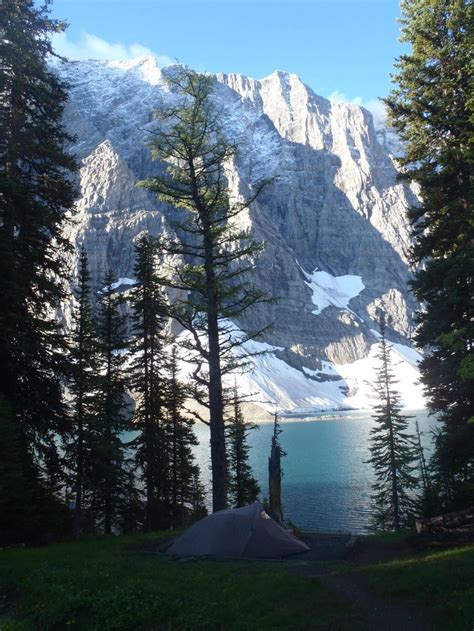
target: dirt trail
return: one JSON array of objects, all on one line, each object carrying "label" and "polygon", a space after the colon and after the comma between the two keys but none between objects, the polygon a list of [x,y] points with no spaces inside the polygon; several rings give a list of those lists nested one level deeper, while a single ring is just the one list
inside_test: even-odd
[{"label": "dirt trail", "polygon": [[[435,627],[428,614],[422,607],[403,600],[383,598],[373,591],[365,577],[359,573],[351,573],[350,570],[362,566],[403,557],[408,548],[404,545],[360,540],[352,546],[353,541],[329,539],[315,534],[302,537],[312,548],[313,554],[288,561],[288,570],[300,575],[318,579],[322,585],[343,603],[353,607],[359,614],[362,623],[367,631],[433,631]],[[345,549],[341,548],[345,542]]]},{"label": "dirt trail", "polygon": [[364,578],[360,576],[324,574],[318,576],[321,584],[334,594],[338,599],[352,606],[359,611],[362,619],[368,631],[432,631],[435,627],[429,622],[427,614],[417,606],[398,601],[390,600],[380,597],[372,591]]}]

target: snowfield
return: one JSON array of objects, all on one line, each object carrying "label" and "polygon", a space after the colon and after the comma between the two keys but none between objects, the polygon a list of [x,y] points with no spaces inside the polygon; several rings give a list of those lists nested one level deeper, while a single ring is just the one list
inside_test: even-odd
[{"label": "snowfield", "polygon": [[305,283],[312,291],[312,301],[316,308],[311,312],[315,315],[319,315],[326,307],[332,305],[341,309],[347,309],[350,301],[361,293],[365,287],[360,276],[352,275],[334,276],[324,271],[320,271],[316,268],[311,275],[308,273],[298,264],[306,279]]},{"label": "snowfield", "polygon": [[[301,371],[289,365],[276,355],[284,349],[253,340],[244,343],[239,354],[249,353],[247,369],[235,375],[228,375],[226,386],[232,387],[236,379],[240,394],[248,396],[248,400],[270,412],[285,411],[308,413],[315,411],[329,411],[343,409],[370,409],[377,400],[373,387],[378,366],[377,354],[379,344],[374,342],[368,356],[352,363],[338,365],[323,361],[320,372],[306,368]],[[422,356],[412,348],[391,342],[392,351],[391,355],[393,371],[398,382],[397,389],[401,392],[403,407],[411,409],[421,409],[426,407],[419,383],[419,373],[417,365]],[[183,352],[180,362],[180,372],[183,379],[188,378],[195,364],[184,359]],[[226,327],[234,339],[244,334],[233,323],[227,322]],[[180,337],[186,337],[190,334],[183,332]]]},{"label": "snowfield", "polygon": [[[308,412],[319,410],[334,410],[343,408],[360,409],[370,409],[377,400],[373,389],[378,363],[376,357],[379,343],[374,343],[371,348],[369,355],[365,358],[349,364],[340,365],[323,362],[322,370],[318,372],[307,369],[302,372],[290,366],[271,352],[251,359],[252,369],[238,377],[238,381],[240,389],[246,393],[259,392],[253,399],[269,411],[279,410]],[[419,373],[416,362],[412,361],[415,352],[411,348],[398,344],[392,344],[392,356],[394,373],[398,382],[397,388],[402,394],[403,406],[410,409],[420,409],[426,407],[419,384]],[[316,381],[327,376],[332,378],[327,381]],[[419,360],[421,356],[417,354]]]}]

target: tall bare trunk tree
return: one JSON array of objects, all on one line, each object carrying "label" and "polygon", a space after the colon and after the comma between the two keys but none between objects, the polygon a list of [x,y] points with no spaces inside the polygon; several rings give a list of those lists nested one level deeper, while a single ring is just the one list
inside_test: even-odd
[{"label": "tall bare trunk tree", "polygon": [[170,270],[170,285],[182,290],[185,298],[175,302],[173,315],[189,333],[185,343],[195,364],[196,398],[209,408],[213,505],[213,511],[225,508],[227,500],[226,447],[225,443],[223,373],[233,370],[242,360],[236,359],[235,348],[261,332],[253,331],[237,337],[231,320],[240,316],[254,304],[267,299],[262,291],[253,286],[248,277],[255,264],[255,258],[262,249],[262,244],[252,240],[248,231],[236,228],[234,219],[252,204],[267,182],[261,181],[255,184],[250,196],[243,201],[231,199],[225,171],[226,166],[236,155],[238,148],[225,137],[218,111],[213,102],[214,79],[183,68],[175,68],[169,70],[169,87],[174,93],[174,106],[155,112],[159,122],[150,142],[153,157],[166,163],[165,173],[144,181],[141,185],[157,193],[160,199],[176,208],[174,226],[177,237],[163,239],[163,247],[167,252],[183,257],[185,262],[181,267]]},{"label": "tall bare trunk tree", "polygon": [[278,421],[278,416],[275,412],[274,419],[274,424],[271,447],[271,452],[268,463],[269,475],[269,511],[272,518],[279,523],[283,525],[283,513],[281,495],[281,481],[282,475],[281,458],[286,455],[280,444],[279,436],[282,431]]}]

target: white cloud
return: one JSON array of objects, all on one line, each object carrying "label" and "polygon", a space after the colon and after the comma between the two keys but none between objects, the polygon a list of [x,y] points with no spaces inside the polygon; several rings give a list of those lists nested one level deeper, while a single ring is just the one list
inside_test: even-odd
[{"label": "white cloud", "polygon": [[358,105],[362,105],[362,97],[349,98],[345,93],[338,90],[334,90],[328,97],[329,100],[336,103],[346,102],[351,103]]},{"label": "white cloud", "polygon": [[350,98],[343,92],[336,90],[331,93],[328,97],[329,100],[336,103],[346,102],[361,106],[368,110],[372,113],[374,120],[374,124],[377,126],[383,123],[386,118],[386,111],[384,103],[378,99],[373,99],[365,100],[359,96],[352,98]]},{"label": "white cloud", "polygon": [[372,113],[374,120],[376,126],[381,124],[385,122],[387,115],[386,107],[384,103],[378,99],[371,99],[361,104]]},{"label": "white cloud", "polygon": [[122,61],[142,56],[152,56],[156,58],[159,66],[162,67],[174,63],[174,62],[169,56],[157,54],[148,48],[136,43],[130,45],[109,42],[95,35],[83,31],[77,40],[73,41],[65,32],[53,34],[52,41],[54,50],[60,55],[73,60],[82,60],[89,59]]}]

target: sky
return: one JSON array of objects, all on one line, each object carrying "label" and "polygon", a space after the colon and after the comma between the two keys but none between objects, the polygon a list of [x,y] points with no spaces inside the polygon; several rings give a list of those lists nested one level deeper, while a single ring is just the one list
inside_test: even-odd
[{"label": "sky", "polygon": [[72,59],[126,59],[146,54],[154,54],[162,65],[178,61],[199,71],[216,72],[235,72],[260,79],[278,69],[295,73],[319,95],[337,100],[353,101],[375,110],[380,108],[377,99],[388,94],[393,63],[403,50],[399,43],[398,0],[53,0],[52,17],[68,21],[69,27],[66,32],[55,37],[55,45],[58,52]]}]

